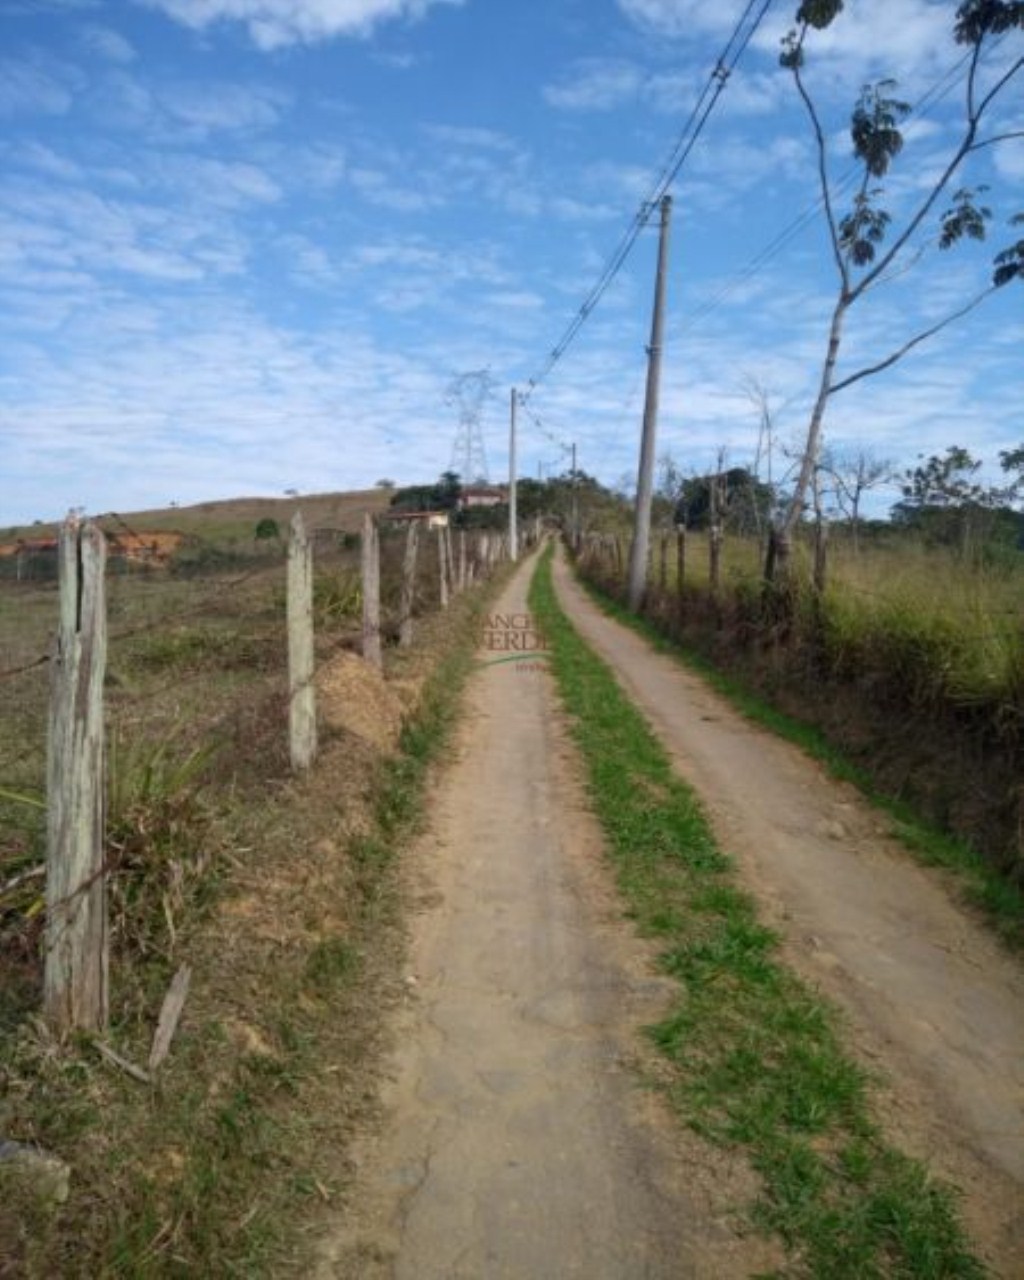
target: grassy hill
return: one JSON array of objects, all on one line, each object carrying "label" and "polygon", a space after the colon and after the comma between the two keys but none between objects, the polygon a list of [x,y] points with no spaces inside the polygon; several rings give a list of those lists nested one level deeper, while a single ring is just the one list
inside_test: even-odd
[{"label": "grassy hill", "polygon": [[[266,518],[275,519],[283,533],[295,510],[301,511],[308,528],[329,528],[353,532],[358,530],[365,511],[380,512],[387,508],[391,496],[388,490],[376,489],[275,498],[248,497],[142,511],[101,514],[95,517],[101,526],[120,529],[125,526],[141,532],[177,532],[212,543],[229,544],[252,540],[257,523]],[[57,522],[0,528],[0,543],[26,538],[44,538],[56,534]]]}]

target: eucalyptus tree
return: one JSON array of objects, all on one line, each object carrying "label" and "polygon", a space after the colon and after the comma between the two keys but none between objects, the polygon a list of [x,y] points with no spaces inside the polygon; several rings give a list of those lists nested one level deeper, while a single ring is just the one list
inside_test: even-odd
[{"label": "eucalyptus tree", "polygon": [[[953,141],[936,174],[897,223],[884,204],[884,181],[904,147],[904,124],[912,108],[895,96],[896,82],[887,78],[863,87],[850,117],[850,137],[857,170],[853,198],[841,212],[838,186],[830,177],[826,126],[804,73],[814,34],[830,27],[844,9],[843,0],[803,0],[796,11],[795,24],[784,39],[780,63],[789,72],[806,112],[814,142],[817,177],[837,283],[817,391],[807,425],[797,477],[789,500],[774,525],[766,563],[767,579],[786,574],[795,529],[804,513],[820,461],[823,424],[831,396],[894,365],[912,350],[972,310],[997,289],[1024,278],[1024,238],[997,253],[988,285],[937,321],[897,339],[886,356],[843,375],[838,367],[847,314],[873,287],[916,265],[921,256],[916,237],[931,227],[942,250],[967,239],[984,240],[992,210],[980,201],[985,188],[955,185],[969,159],[983,149],[1024,135],[1024,128],[990,127],[996,108],[1024,67],[1022,52],[1004,48],[990,71],[984,57],[998,41],[1017,40],[1024,31],[1024,1],[966,0],[956,8],[951,38],[965,50],[964,94]],[[1021,225],[1024,215],[1018,214],[1010,223]],[[886,31],[878,31],[879,42],[885,43]]]}]

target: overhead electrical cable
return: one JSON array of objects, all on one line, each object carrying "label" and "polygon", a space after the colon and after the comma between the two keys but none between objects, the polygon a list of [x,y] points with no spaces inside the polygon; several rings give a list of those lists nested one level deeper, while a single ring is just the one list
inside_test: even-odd
[{"label": "overhead electrical cable", "polygon": [[[527,390],[519,396],[524,407],[537,386],[547,377],[566,352],[624,264],[635,243],[661,198],[666,194],[699,137],[726,82],[768,12],[772,0],[764,0],[754,19],[750,21],[758,0],[749,0],[673,147],[652,185],[651,192],[640,206],[583,303],[538,372],[527,384]],[[819,215],[825,201],[819,196],[784,228],[709,299],[683,321],[681,332],[686,332],[719,307],[735,291],[758,274]],[[969,50],[920,97],[911,110],[916,115],[948,95],[965,76],[965,69],[971,55]],[[528,410],[529,415],[548,439],[567,452],[569,447]],[[836,191],[848,189],[858,172],[853,165],[837,180]]]},{"label": "overhead electrical cable", "polygon": [[749,0],[745,7],[703,88],[666,161],[653,184],[579,309],[520,397],[520,403],[525,403],[562,358],[622,268],[653,211],[667,193],[700,136],[732,73],[771,6],[773,0]]}]

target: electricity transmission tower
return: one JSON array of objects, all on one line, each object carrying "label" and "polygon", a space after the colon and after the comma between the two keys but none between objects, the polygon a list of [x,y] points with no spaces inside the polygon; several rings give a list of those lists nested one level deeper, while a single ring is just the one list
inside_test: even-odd
[{"label": "electricity transmission tower", "polygon": [[489,475],[481,425],[483,407],[492,390],[493,380],[488,368],[457,375],[447,389],[446,404],[457,407],[459,419],[452,452],[450,470],[458,474],[464,483],[489,482]]}]

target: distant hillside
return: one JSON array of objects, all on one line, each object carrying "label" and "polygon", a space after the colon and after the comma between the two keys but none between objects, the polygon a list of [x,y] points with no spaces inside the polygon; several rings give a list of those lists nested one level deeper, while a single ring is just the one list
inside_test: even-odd
[{"label": "distant hillside", "polygon": [[[151,510],[102,514],[93,517],[104,528],[145,532],[175,532],[213,542],[253,539],[256,524],[267,518],[276,520],[283,534],[294,512],[300,509],[309,530],[322,527],[356,532],[366,511],[377,513],[387,509],[391,496],[390,490],[376,489],[276,498],[239,498]],[[50,522],[0,529],[0,543],[12,542],[22,538],[39,539],[54,535],[58,524]]]}]

